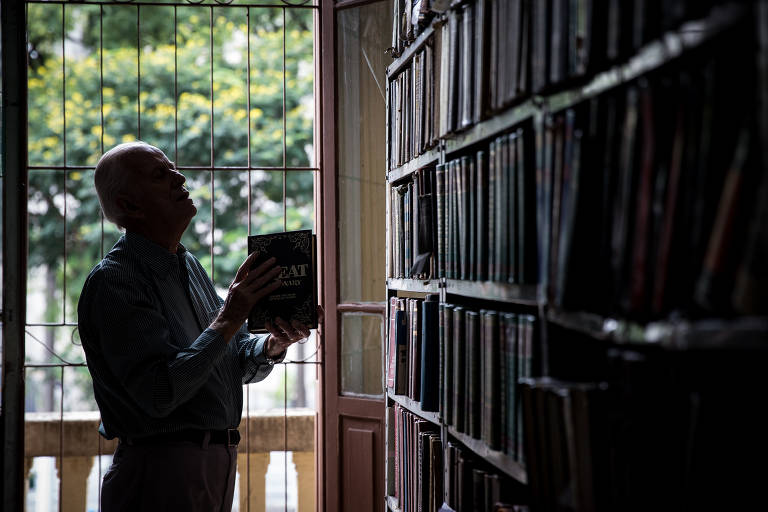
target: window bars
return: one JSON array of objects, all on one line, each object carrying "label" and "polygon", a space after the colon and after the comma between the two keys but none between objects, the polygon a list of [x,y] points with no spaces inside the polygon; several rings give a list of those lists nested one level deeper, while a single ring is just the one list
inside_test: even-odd
[{"label": "window bars", "polygon": [[[181,241],[200,258],[222,293],[245,254],[246,234],[313,227],[314,185],[321,167],[316,163],[315,80],[314,45],[319,5],[315,0],[259,2],[205,0],[180,2],[118,1],[31,1],[27,2],[28,63],[29,246],[26,332],[28,384],[36,385],[36,373],[56,372],[57,376],[37,379],[59,403],[59,465],[64,457],[64,411],[72,397],[80,393],[78,386],[87,375],[78,342],[76,316],[72,308],[86,275],[120,234],[103,219],[93,192],[91,173],[101,153],[120,142],[138,138],[163,148],[186,178],[200,211]],[[282,390],[273,391],[282,399],[283,447],[288,448],[289,373],[295,370],[296,392],[289,402],[303,407],[312,402],[305,389],[305,365],[318,365],[315,336],[307,345],[292,348],[282,368]],[[245,453],[250,453],[250,386],[245,386]],[[75,372],[75,392],[65,392],[65,369]],[[288,510],[287,456],[284,465],[284,509]],[[103,474],[99,439],[98,491]],[[239,472],[250,483],[250,462]],[[30,409],[40,391],[29,389]],[[59,509],[63,502],[63,485],[59,485]]]}]

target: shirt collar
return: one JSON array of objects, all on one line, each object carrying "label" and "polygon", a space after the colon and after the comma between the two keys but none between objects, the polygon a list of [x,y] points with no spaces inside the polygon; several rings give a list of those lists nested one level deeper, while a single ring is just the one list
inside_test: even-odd
[{"label": "shirt collar", "polygon": [[187,251],[183,244],[179,243],[176,254],[172,254],[162,247],[139,234],[134,232],[127,232],[125,236],[127,248],[136,253],[141,261],[155,273],[160,276],[164,276],[168,274],[171,269],[178,268],[179,260],[185,260]]}]

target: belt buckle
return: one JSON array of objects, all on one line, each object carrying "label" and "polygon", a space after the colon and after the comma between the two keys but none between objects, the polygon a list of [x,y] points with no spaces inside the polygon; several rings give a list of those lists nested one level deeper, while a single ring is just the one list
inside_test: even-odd
[{"label": "belt buckle", "polygon": [[227,444],[230,448],[238,446],[240,439],[240,435],[238,429],[226,429],[227,437]]}]

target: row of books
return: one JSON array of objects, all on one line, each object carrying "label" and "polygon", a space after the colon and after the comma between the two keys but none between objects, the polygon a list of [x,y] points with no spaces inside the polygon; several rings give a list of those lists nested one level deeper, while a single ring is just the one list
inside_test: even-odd
[{"label": "row of books", "polygon": [[[768,419],[754,408],[764,398],[762,370],[768,362],[767,351],[692,353],[673,353],[648,350],[614,349],[606,350],[602,365],[594,375],[581,374],[585,381],[575,382],[568,377],[523,379],[521,383],[525,437],[526,464],[532,511],[691,510],[749,509],[763,498],[765,471],[759,470],[768,454],[768,443],[765,436]],[[595,357],[578,354],[562,370],[574,374],[573,365],[583,363],[595,370]],[[571,345],[580,341],[555,334],[554,342]]]},{"label": "row of books", "polygon": [[414,172],[409,180],[404,183],[390,188],[390,227],[388,231],[388,241],[390,265],[388,277],[425,279],[437,277],[437,261],[435,249],[438,245],[437,190],[437,178],[434,167],[427,167]]},{"label": "row of books", "polygon": [[[493,113],[531,94],[553,89],[569,80],[590,75],[630,56],[646,43],[661,36],[663,31],[676,28],[684,21],[706,16],[713,2],[642,0],[627,2],[616,0],[475,0],[454,5],[445,21],[436,25],[435,31],[404,69],[390,83],[390,168],[401,166],[436,144],[438,138],[467,128]],[[429,11],[421,2],[408,17],[410,28],[414,19],[427,20]]]},{"label": "row of books", "polygon": [[412,181],[391,188],[391,227],[389,231],[391,256],[390,277],[423,278],[444,277],[454,279],[534,284],[538,276],[536,248],[536,181],[534,133],[530,123],[524,123],[510,133],[497,137],[485,148],[470,156],[464,156],[437,166],[420,169],[414,173]]},{"label": "row of books", "polygon": [[400,166],[425,152],[437,144],[439,133],[438,119],[445,108],[435,93],[436,87],[435,79],[439,74],[440,61],[435,58],[435,52],[440,50],[434,46],[435,38],[430,38],[422,50],[417,52],[404,70],[389,82],[390,170]]},{"label": "row of books", "polygon": [[517,283],[535,283],[537,279],[535,176],[534,134],[530,124],[525,123],[509,133],[496,138],[490,142],[488,149],[482,149],[472,156],[465,156],[437,166],[437,216],[438,276],[446,278]]},{"label": "row of books", "polygon": [[449,510],[459,511],[509,512],[527,511],[527,507],[518,506],[511,503],[525,499],[516,492],[505,477],[490,469],[470,452],[457,443],[449,441],[446,446],[445,455],[445,507],[440,509],[441,512]]},{"label": "row of books", "polygon": [[442,351],[440,392],[441,400],[440,409],[442,421],[457,431],[481,440],[491,449],[503,452],[519,461],[523,462],[522,439],[523,435],[517,380],[533,375],[537,366],[536,321],[534,316],[485,310],[475,311],[458,305],[440,304],[440,335]]},{"label": "row of books", "polygon": [[443,447],[438,426],[423,419],[397,404],[387,408],[388,420],[393,434],[390,447],[392,460],[391,465],[394,469],[394,496],[401,512],[416,512],[424,510],[437,510],[443,502]]},{"label": "row of books", "polygon": [[[684,63],[582,103],[576,107],[544,117],[537,129],[539,237],[540,279],[546,289],[550,303],[560,308],[588,310],[646,320],[681,314],[747,312],[742,305],[750,279],[736,280],[736,275],[754,273],[749,240],[761,177],[758,153],[759,146],[751,100],[754,96],[752,70],[737,63],[733,55],[747,50],[748,40],[739,36],[738,27],[721,38],[703,61],[694,51]],[[718,99],[730,98],[727,105]]]},{"label": "row of books", "polygon": [[439,303],[437,294],[430,294],[424,299],[390,297],[389,325],[387,349],[387,366],[386,385],[388,389],[399,395],[404,395],[419,402],[423,411],[439,411],[439,360],[440,356],[439,323]]}]

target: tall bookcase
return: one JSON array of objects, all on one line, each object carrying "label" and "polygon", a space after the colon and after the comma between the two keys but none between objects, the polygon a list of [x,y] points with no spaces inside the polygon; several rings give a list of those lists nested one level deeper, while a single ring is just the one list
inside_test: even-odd
[{"label": "tall bookcase", "polygon": [[426,1],[394,0],[393,63],[387,68],[387,327],[383,381],[387,405],[387,493],[384,510],[515,510],[550,511],[679,510],[745,505],[760,497],[760,485],[768,452],[766,415],[759,413],[768,353],[768,279],[762,262],[768,258],[768,1],[669,0],[502,0]]}]

